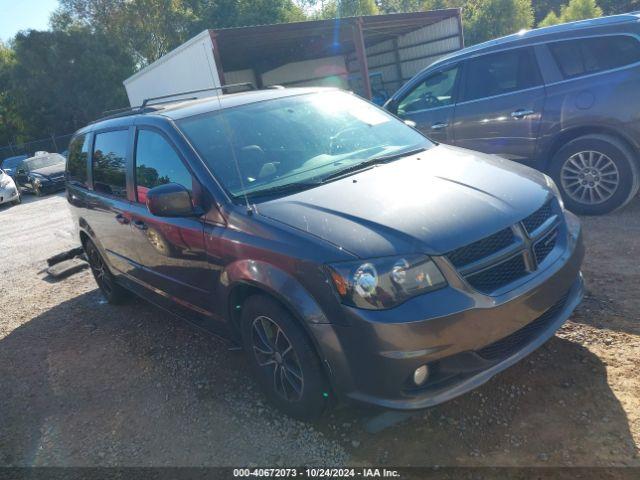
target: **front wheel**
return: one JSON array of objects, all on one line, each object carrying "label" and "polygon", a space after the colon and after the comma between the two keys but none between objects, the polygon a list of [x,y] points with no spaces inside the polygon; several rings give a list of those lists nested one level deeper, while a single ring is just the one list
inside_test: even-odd
[{"label": "front wheel", "polygon": [[18,190],[18,195],[16,199],[13,202],[14,205],[18,205],[21,204],[22,200],[21,194]]},{"label": "front wheel", "polygon": [[118,284],[99,251],[95,244],[90,240],[86,240],[84,247],[85,253],[94,278],[100,290],[106,299],[111,304],[122,304],[131,297],[130,292]]},{"label": "front wheel", "polygon": [[559,150],[554,156],[550,172],[561,191],[566,207],[575,213],[589,215],[599,215],[608,213],[627,204],[637,194],[640,181],[636,161],[626,145],[614,138],[604,135],[587,135],[573,140]]},{"label": "front wheel", "polygon": [[292,417],[307,421],[319,418],[328,407],[330,390],[320,361],[306,333],[290,313],[280,304],[266,295],[253,295],[246,300],[242,309],[242,337],[245,351],[252,369],[261,387],[272,404]]}]

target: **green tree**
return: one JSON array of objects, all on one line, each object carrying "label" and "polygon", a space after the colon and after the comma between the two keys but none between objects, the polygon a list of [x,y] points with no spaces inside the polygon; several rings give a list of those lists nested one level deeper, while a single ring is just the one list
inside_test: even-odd
[{"label": "green tree", "polygon": [[22,123],[15,109],[15,104],[14,97],[11,92],[11,77],[15,63],[15,58],[13,50],[0,41],[0,146],[6,145],[17,140],[21,142]]},{"label": "green tree", "polygon": [[598,6],[595,0],[570,0],[568,4],[560,7],[560,16],[556,15],[555,11],[551,10],[548,15],[537,25],[541,27],[592,18],[600,17],[603,13],[602,9]]},{"label": "green tree", "polygon": [[561,10],[560,19],[562,23],[598,17],[602,16],[603,12],[601,8],[597,4],[595,0],[570,0],[568,5],[562,7]]},{"label": "green tree", "polygon": [[627,13],[635,11],[640,11],[640,0],[599,0],[598,3],[603,10],[603,14],[608,15]]},{"label": "green tree", "polygon": [[374,15],[379,13],[378,7],[374,0],[329,0],[319,12],[319,17],[325,19],[347,17],[365,15]]},{"label": "green tree", "polygon": [[75,27],[67,31],[31,31],[19,33],[14,40],[14,61],[9,82],[9,94],[13,100],[16,113],[24,124],[23,133],[32,139],[49,135],[73,132],[101,115],[104,110],[122,107],[128,103],[122,81],[134,72],[133,58],[108,36],[90,31],[86,28]]},{"label": "green tree", "polygon": [[560,19],[552,9],[543,19],[539,22],[538,27],[544,27],[554,25],[561,23]]},{"label": "green tree", "polygon": [[464,13],[465,23],[465,38],[467,46],[516,32],[522,29],[528,29],[532,27],[534,21],[531,0],[478,0],[469,5]]}]

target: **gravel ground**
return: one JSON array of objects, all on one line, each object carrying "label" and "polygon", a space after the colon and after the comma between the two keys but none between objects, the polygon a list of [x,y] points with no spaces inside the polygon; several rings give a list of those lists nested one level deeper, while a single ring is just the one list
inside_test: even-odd
[{"label": "gravel ground", "polygon": [[342,405],[319,424],[307,425],[287,418],[270,408],[249,377],[242,352],[227,351],[227,345],[186,325],[140,300],[118,308],[104,303],[88,270],[55,283],[43,271],[46,258],[74,246],[74,234],[63,194],[38,199],[28,196],[20,207],[0,205],[0,465],[144,466],[155,465],[379,465],[408,466],[431,465],[585,466],[640,465],[640,266],[640,199],[620,212],[604,217],[584,219],[587,254],[584,270],[588,291],[586,299],[559,334],[524,361],[502,373],[480,389],[441,406],[410,415]]}]

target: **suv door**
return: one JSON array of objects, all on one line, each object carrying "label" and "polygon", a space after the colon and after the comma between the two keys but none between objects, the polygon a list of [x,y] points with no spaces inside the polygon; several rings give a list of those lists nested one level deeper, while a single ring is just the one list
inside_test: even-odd
[{"label": "suv door", "polygon": [[156,293],[173,300],[188,308],[190,312],[210,317],[213,282],[213,277],[204,246],[204,225],[201,217],[157,217],[150,213],[146,206],[146,194],[150,189],[163,184],[176,183],[185,187],[191,193],[194,204],[199,206],[204,192],[168,138],[158,130],[140,126],[137,130],[134,152],[133,176],[134,184],[134,201],[131,207],[131,223],[134,233],[138,266],[134,273],[135,278]]},{"label": "suv door", "polygon": [[130,128],[123,128],[96,132],[93,137],[93,145],[91,157],[91,190],[86,195],[86,204],[87,208],[83,213],[89,227],[93,231],[95,240],[111,267],[123,273],[132,273],[135,255],[132,245],[132,234],[130,226],[130,203],[127,196],[126,179],[126,172],[129,154],[130,136]]},{"label": "suv door", "polygon": [[456,145],[485,153],[498,154],[508,159],[525,162],[534,159],[536,146],[545,99],[545,89],[533,49],[529,47],[525,47],[479,56],[466,61],[460,90],[460,99],[456,106],[454,135]]},{"label": "suv door", "polygon": [[393,102],[392,112],[402,119],[414,121],[417,128],[430,138],[436,141],[446,143],[453,143],[453,133],[452,129],[457,87],[460,68],[456,65],[451,67],[450,65],[439,70],[428,72],[416,82],[405,92]]}]

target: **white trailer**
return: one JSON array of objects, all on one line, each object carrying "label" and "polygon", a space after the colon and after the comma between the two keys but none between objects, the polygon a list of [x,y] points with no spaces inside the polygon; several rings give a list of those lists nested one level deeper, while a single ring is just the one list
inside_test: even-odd
[{"label": "white trailer", "polygon": [[[174,94],[180,92],[186,92],[220,87],[221,84],[214,57],[214,47],[209,31],[207,30],[201,33],[125,80],[124,84],[131,106],[139,106],[148,98]],[[187,96],[192,97],[202,97],[216,95],[216,89]]]}]

